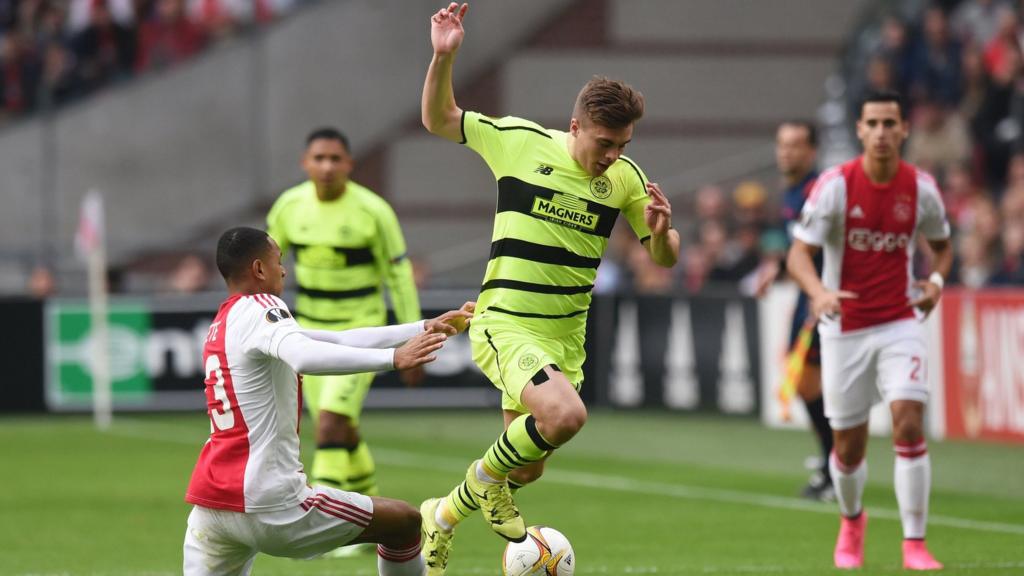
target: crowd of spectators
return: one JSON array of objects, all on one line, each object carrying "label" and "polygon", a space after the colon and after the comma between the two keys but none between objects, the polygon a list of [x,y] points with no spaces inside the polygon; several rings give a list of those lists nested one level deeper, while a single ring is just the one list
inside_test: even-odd
[{"label": "crowd of spectators", "polygon": [[[938,178],[954,233],[956,260],[950,282],[972,287],[1024,284],[1024,0],[909,0],[899,5],[906,10],[881,16],[877,22],[862,29],[853,46],[846,75],[848,118],[856,119],[860,100],[868,91],[895,90],[907,97],[911,134],[904,151],[905,158],[933,173]],[[187,59],[217,39],[269,22],[301,0],[0,0],[0,119],[84,95],[110,83]],[[597,280],[597,292],[676,293],[751,293],[759,265],[768,256],[781,257],[786,239],[773,232],[780,230],[778,203],[781,186],[769,176],[761,180],[708,186],[673,197],[677,226],[683,234],[684,246],[679,265],[669,271],[652,264],[626,226],[617,226]]]},{"label": "crowd of spectators", "polygon": [[860,38],[853,61],[865,63],[851,68],[848,79],[851,117],[856,118],[856,102],[868,90],[894,89],[908,97],[912,133],[904,151],[906,159],[934,173],[943,189],[957,254],[953,281],[971,287],[1024,284],[1024,68],[1022,56],[1024,2],[1005,0],[964,0],[928,3],[910,15],[888,14]]},{"label": "crowd of spectators", "polygon": [[[895,90],[906,97],[911,134],[905,145],[904,158],[937,176],[952,228],[956,258],[950,283],[973,288],[1024,284],[1024,50],[1024,0],[956,0],[921,2],[909,1],[895,4],[906,10],[887,14],[864,29],[854,44],[845,81],[851,135],[863,95],[874,91]],[[760,258],[779,255],[784,248],[773,231],[778,229],[778,212],[774,207],[780,187],[767,180],[762,184],[742,182],[729,193],[723,187],[709,185],[674,200],[674,211],[686,217],[683,252],[680,265],[673,271],[660,270],[642,258],[642,250],[625,240],[613,241],[609,255],[612,260],[600,276],[599,288],[646,293],[750,292]]]},{"label": "crowd of spectators", "polygon": [[0,0],[0,124],[11,118],[54,107],[92,93],[106,86],[152,70],[167,68],[192,57],[220,39],[269,23],[291,9],[300,0]]}]

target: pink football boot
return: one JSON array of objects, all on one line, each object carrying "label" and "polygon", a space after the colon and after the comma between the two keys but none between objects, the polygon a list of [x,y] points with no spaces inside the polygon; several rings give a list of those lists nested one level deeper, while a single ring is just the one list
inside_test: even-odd
[{"label": "pink football boot", "polygon": [[943,568],[943,564],[935,560],[927,548],[924,540],[914,540],[908,539],[903,541],[903,565],[904,569],[913,570],[939,570]]},{"label": "pink football boot", "polygon": [[834,553],[835,568],[846,569],[862,568],[864,556],[864,542],[867,520],[866,512],[862,511],[855,519],[841,518],[841,525]]}]

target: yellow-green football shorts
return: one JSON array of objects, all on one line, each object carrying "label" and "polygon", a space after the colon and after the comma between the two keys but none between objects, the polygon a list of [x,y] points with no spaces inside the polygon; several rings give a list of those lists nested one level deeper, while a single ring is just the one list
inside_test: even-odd
[{"label": "yellow-green football shorts", "polygon": [[[303,392],[304,402],[315,423],[321,410],[346,416],[351,419],[353,426],[358,426],[363,404],[374,378],[374,372],[343,375],[303,375]],[[297,313],[297,318],[303,328],[338,331],[369,326],[383,326],[387,320],[383,317],[367,317],[343,323],[320,322],[306,318]]]},{"label": "yellow-green football shorts", "polygon": [[472,324],[469,333],[474,361],[497,388],[502,391],[502,409],[528,414],[530,410],[521,403],[521,395],[526,386],[531,385],[531,379],[547,365],[555,364],[579,392],[583,379],[582,365],[585,359],[584,334],[566,336],[558,338],[543,338],[500,324],[482,322],[478,324]]},{"label": "yellow-green football shorts", "polygon": [[358,426],[364,401],[374,378],[375,373],[361,373],[345,375],[303,375],[303,390],[304,400],[316,423],[320,411],[322,410],[350,417],[353,426]]}]

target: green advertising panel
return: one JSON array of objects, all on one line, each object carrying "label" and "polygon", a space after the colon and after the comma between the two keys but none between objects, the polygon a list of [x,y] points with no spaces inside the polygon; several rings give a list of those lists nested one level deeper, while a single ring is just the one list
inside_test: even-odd
[{"label": "green advertising panel", "polygon": [[[91,404],[93,383],[92,363],[95,356],[91,316],[87,306],[57,302],[49,304],[47,312],[47,374],[47,401],[51,409],[84,408]],[[145,402],[153,390],[152,383],[145,366],[145,350],[146,340],[151,328],[151,314],[145,307],[137,304],[113,303],[109,308],[109,345],[112,392],[115,404],[132,404]]]}]

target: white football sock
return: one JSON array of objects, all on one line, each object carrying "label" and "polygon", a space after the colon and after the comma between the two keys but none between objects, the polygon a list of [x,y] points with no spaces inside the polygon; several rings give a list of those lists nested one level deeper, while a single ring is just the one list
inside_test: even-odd
[{"label": "white football sock", "polygon": [[487,473],[483,466],[482,460],[477,462],[476,471],[476,475],[477,479],[483,482],[493,484],[498,484],[502,482],[502,480],[493,477]]},{"label": "white football sock", "polygon": [[421,546],[418,540],[415,545],[404,549],[393,549],[381,545],[377,546],[378,558],[378,572],[380,576],[422,576],[426,570],[425,564],[420,552]]},{"label": "white football sock", "polygon": [[847,466],[841,463],[834,452],[830,455],[829,467],[836,496],[842,516],[849,518],[856,516],[862,512],[862,497],[867,477],[867,465],[866,460],[862,460],[855,466]]},{"label": "white football sock", "polygon": [[446,504],[447,499],[443,499],[435,509],[435,517],[434,519],[439,528],[444,532],[451,532],[453,529],[453,525],[449,522],[447,517],[444,513],[443,508]]},{"label": "white football sock", "polygon": [[926,442],[922,440],[912,445],[896,443],[895,447],[896,453],[894,472],[894,484],[903,528],[904,538],[921,539],[925,537],[928,512],[931,477],[930,457],[927,453]]}]

